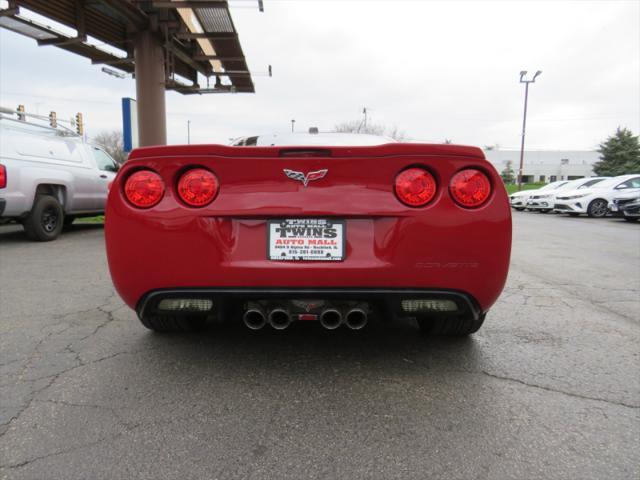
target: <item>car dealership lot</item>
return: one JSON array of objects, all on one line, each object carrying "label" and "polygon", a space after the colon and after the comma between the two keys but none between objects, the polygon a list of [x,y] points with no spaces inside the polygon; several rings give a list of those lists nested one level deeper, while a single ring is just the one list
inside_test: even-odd
[{"label": "car dealership lot", "polygon": [[412,324],[371,325],[364,331],[324,331],[314,325],[300,325],[282,332],[252,332],[241,326],[219,326],[202,335],[158,335],[144,329],[114,293],[106,266],[102,226],[76,225],[54,243],[30,243],[16,227],[0,227],[0,425],[0,477],[34,479],[195,478],[638,478],[640,469],[640,226],[617,219],[576,218],[515,212],[514,217],[514,248],[508,286],[479,333],[467,339],[425,339]]}]

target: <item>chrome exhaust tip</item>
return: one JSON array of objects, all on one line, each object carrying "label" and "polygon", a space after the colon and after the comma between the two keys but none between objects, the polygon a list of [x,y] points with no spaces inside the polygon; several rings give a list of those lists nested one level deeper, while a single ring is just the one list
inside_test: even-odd
[{"label": "chrome exhaust tip", "polygon": [[345,323],[347,327],[353,330],[358,330],[364,328],[367,324],[368,320],[368,316],[366,312],[360,308],[356,308],[349,311],[346,316]]},{"label": "chrome exhaust tip", "polygon": [[323,311],[321,315],[319,320],[321,325],[326,329],[331,330],[338,328],[342,323],[342,315],[339,310],[333,309],[328,309]]},{"label": "chrome exhaust tip", "polygon": [[279,330],[283,330],[287,328],[292,323],[292,319],[288,311],[281,309],[277,308],[270,311],[268,319],[270,324],[274,329]]},{"label": "chrome exhaust tip", "polygon": [[259,330],[263,328],[266,324],[267,320],[262,310],[256,309],[249,309],[244,313],[243,318],[244,323],[249,329],[254,330]]}]

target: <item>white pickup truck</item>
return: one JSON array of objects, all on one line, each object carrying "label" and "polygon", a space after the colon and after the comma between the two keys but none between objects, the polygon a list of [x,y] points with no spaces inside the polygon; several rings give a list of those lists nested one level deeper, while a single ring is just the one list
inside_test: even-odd
[{"label": "white pickup truck", "polygon": [[64,225],[70,224],[78,217],[96,216],[104,213],[109,183],[113,180],[119,166],[104,150],[84,142],[82,138],[69,129],[52,127],[35,121],[14,118],[17,113],[3,109],[0,113],[0,223],[17,222],[22,224],[28,237],[40,241],[50,241],[58,237]]}]

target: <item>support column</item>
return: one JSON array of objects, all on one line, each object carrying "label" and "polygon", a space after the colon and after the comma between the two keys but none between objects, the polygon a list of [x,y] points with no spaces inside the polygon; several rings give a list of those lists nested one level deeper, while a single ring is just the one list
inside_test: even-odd
[{"label": "support column", "polygon": [[167,141],[166,126],[165,85],[164,53],[161,41],[149,30],[138,32],[134,44],[137,108],[139,146],[165,145]]}]

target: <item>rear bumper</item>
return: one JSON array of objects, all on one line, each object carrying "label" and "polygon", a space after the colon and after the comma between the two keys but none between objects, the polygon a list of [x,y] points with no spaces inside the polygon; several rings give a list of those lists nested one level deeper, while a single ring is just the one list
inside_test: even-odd
[{"label": "rear bumper", "polygon": [[416,316],[416,313],[409,312],[402,307],[402,300],[451,300],[456,304],[457,310],[448,312],[437,312],[438,316],[461,316],[478,320],[483,313],[476,300],[466,293],[446,290],[402,289],[333,288],[226,288],[201,288],[189,289],[180,288],[157,290],[144,295],[135,309],[139,317],[164,313],[159,308],[160,301],[167,299],[203,299],[212,300],[213,306],[211,313],[222,314],[234,312],[249,302],[271,302],[278,303],[291,300],[325,301],[331,304],[345,302],[367,303],[377,311],[384,313],[386,318],[393,316]]},{"label": "rear bumper", "polygon": [[[462,292],[475,299],[483,313],[490,309],[502,291],[508,274],[511,244],[511,214],[502,182],[495,171],[485,162],[465,157],[381,157],[367,158],[335,157],[331,159],[332,177],[322,184],[306,187],[300,182],[287,180],[282,171],[283,166],[309,171],[327,167],[327,158],[287,160],[287,164],[269,159],[213,157],[191,161],[213,168],[222,185],[218,196],[208,207],[188,209],[177,197],[173,183],[186,159],[166,158],[128,163],[119,173],[110,191],[105,220],[105,236],[110,272],[117,291],[130,308],[138,308],[145,296],[154,291],[200,289],[227,292],[240,288],[268,290],[287,288],[308,289],[407,289]],[[345,221],[344,261],[271,261],[268,252],[268,222],[273,219],[332,219]],[[409,166],[422,164],[434,170],[440,186],[434,199],[425,207],[413,208],[402,205],[393,192],[393,180],[398,171]],[[474,165],[490,174],[494,190],[489,200],[479,208],[467,209],[456,204],[446,186],[456,171]],[[168,184],[161,202],[146,210],[136,209],[124,197],[122,184],[129,172],[141,165],[156,170]]]}]

